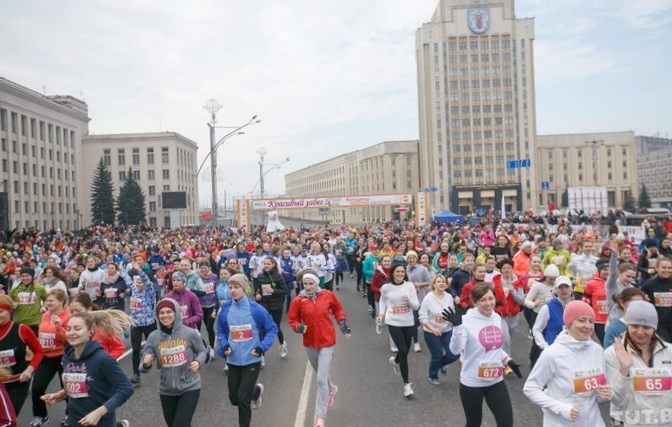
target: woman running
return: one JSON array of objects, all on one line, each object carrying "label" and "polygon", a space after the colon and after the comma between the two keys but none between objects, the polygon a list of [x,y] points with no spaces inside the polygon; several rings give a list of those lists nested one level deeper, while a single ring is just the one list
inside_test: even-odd
[{"label": "woman running", "polygon": [[46,291],[42,286],[34,283],[34,270],[29,267],[23,267],[20,271],[20,283],[9,291],[9,295],[15,303],[15,309],[13,312],[13,319],[15,322],[27,325],[36,333],[42,318],[42,313],[47,310],[43,306],[46,296]]},{"label": "woman running", "polygon": [[443,310],[450,309],[454,311],[455,307],[452,295],[446,292],[448,285],[446,279],[441,275],[436,275],[431,284],[431,291],[422,301],[419,311],[419,318],[420,322],[423,326],[424,338],[431,354],[429,368],[429,382],[433,385],[440,385],[438,378],[439,371],[446,375],[445,366],[457,360],[460,357],[450,352],[449,346],[452,335],[453,326],[442,317]]},{"label": "woman running", "polygon": [[200,395],[201,385],[200,369],[205,363],[207,352],[199,332],[183,324],[181,317],[182,310],[178,302],[170,298],[165,298],[157,304],[156,313],[159,323],[159,329],[150,334],[143,350],[142,371],[147,373],[156,359],[157,368],[161,370],[159,385],[160,399],[165,422],[168,427],[189,427],[196,409]]},{"label": "woman running", "polygon": [[445,319],[453,325],[453,335],[451,339],[449,349],[452,354],[464,353],[460,378],[460,396],[468,427],[480,427],[482,420],[482,408],[484,398],[494,417],[498,427],[513,427],[513,413],[510,399],[506,385],[503,379],[504,367],[509,366],[518,377],[522,377],[520,366],[511,359],[509,355],[502,350],[503,338],[501,317],[494,311],[496,303],[495,294],[489,283],[478,283],[471,290],[470,298],[474,303],[474,309],[470,309],[463,317],[454,310],[447,310],[442,313]]},{"label": "woman running", "polygon": [[534,403],[543,409],[544,426],[604,427],[605,424],[600,413],[598,402],[609,400],[612,394],[611,387],[606,384],[606,366],[602,347],[591,339],[594,329],[594,312],[589,305],[581,301],[572,301],[564,308],[563,321],[566,330],[559,334],[551,346],[542,352],[527,380],[523,389],[524,394]]},{"label": "woman running", "polygon": [[264,258],[262,272],[258,275],[257,280],[258,286],[255,290],[255,298],[269,313],[272,317],[278,329],[278,338],[280,345],[280,354],[281,358],[285,358],[288,354],[287,345],[281,329],[282,317],[286,292],[286,288],[284,280],[278,269],[277,261],[271,256]]},{"label": "woman running", "polygon": [[219,346],[217,350],[218,356],[226,358],[229,373],[228,378],[229,400],[234,406],[238,406],[239,426],[248,427],[251,421],[252,409],[258,410],[261,406],[264,389],[263,384],[257,383],[262,357],[265,351],[271,348],[278,332],[275,322],[266,310],[246,295],[246,291],[250,288],[248,278],[242,274],[235,274],[228,280],[230,299],[224,301],[217,320],[217,331]]},{"label": "woman running", "polygon": [[350,338],[351,331],[341,305],[335,295],[331,291],[319,289],[319,278],[313,273],[305,273],[302,277],[304,289],[291,304],[288,319],[290,325],[294,331],[303,335],[303,342],[310,363],[317,375],[317,393],[315,411],[315,427],[324,427],[328,409],[332,406],[338,387],[332,383],[329,374],[329,370],[336,342],[334,329],[331,319],[333,315],[345,337]]},{"label": "woman running", "polygon": [[[107,353],[116,360],[126,351],[125,345],[120,337],[127,334],[130,330],[133,324],[132,319],[125,313],[119,310],[93,311],[92,301],[88,293],[82,292],[71,299],[69,306],[71,314],[80,313],[91,313],[94,317],[94,333],[92,340],[97,341],[103,349]],[[99,313],[107,313],[107,315]]]},{"label": "woman running", "polygon": [[107,267],[105,274],[101,282],[97,295],[101,308],[106,309],[115,309],[124,311],[125,307],[125,299],[128,289],[126,282],[118,270],[116,264],[110,263]]},{"label": "woman running", "polygon": [[61,362],[66,344],[66,333],[68,321],[70,317],[70,311],[67,307],[67,294],[61,289],[55,289],[47,294],[46,304],[47,310],[42,316],[42,321],[39,326],[38,338],[44,352],[44,356],[35,374],[32,386],[32,406],[34,419],[28,426],[33,427],[42,427],[50,422],[45,403],[41,398],[45,393],[54,376],[58,374],[60,379],[63,369]]},{"label": "woman running", "polygon": [[[0,369],[5,369],[9,371],[9,375],[2,379],[17,417],[19,415],[29,391],[30,383],[34,373],[38,369],[44,354],[37,336],[29,326],[12,321],[12,314],[14,310],[14,301],[7,295],[0,295]],[[33,354],[32,360],[26,360],[26,354],[28,348]]]},{"label": "woman running", "polygon": [[[612,322],[606,328],[603,346],[606,349],[612,346],[616,337],[620,337],[625,333],[627,328],[624,317],[621,317],[618,321]],[[639,289],[632,287],[624,290],[617,297],[617,303],[623,313],[625,313],[630,303],[634,301],[645,301],[646,295]]]},{"label": "woman running", "polygon": [[404,397],[409,398],[415,394],[409,381],[408,363],[407,359],[412,339],[412,330],[415,326],[412,310],[416,310],[420,307],[414,285],[407,280],[405,267],[401,264],[393,264],[390,270],[391,274],[389,282],[380,289],[379,313],[377,317],[378,323],[385,323],[389,328],[390,336],[398,350],[396,356],[390,357],[389,361],[397,375],[401,374],[404,384]]},{"label": "woman running", "polygon": [[[202,320],[205,325],[208,336],[208,342],[210,347],[213,348],[215,344],[215,334],[214,327],[217,311],[219,307],[217,303],[216,289],[218,278],[212,271],[210,268],[210,264],[207,260],[199,262],[199,266],[198,273],[202,281],[205,294],[199,298],[203,313],[203,318]],[[196,328],[199,332],[201,328],[201,322],[198,322]]]},{"label": "woman running", "polygon": [[670,365],[672,358],[672,349],[669,344],[661,339],[655,332],[658,325],[658,315],[655,308],[651,303],[643,301],[634,301],[628,307],[625,314],[627,330],[623,339],[616,338],[614,345],[605,350],[607,382],[613,389],[610,412],[614,425],[630,427],[642,425],[651,425],[668,417],[669,422],[669,412],[665,414],[672,406],[672,371]]},{"label": "woman running", "polygon": [[[89,312],[72,314],[68,323],[66,336],[69,345],[65,350],[62,361],[63,370],[62,379],[65,389],[41,397],[46,404],[52,405],[67,399],[67,426],[84,426],[113,427],[117,426],[115,410],[130,398],[134,391],[128,378],[116,361],[105,352],[96,341],[91,339],[94,334],[94,316]],[[129,426],[128,421],[123,420],[120,425]]]},{"label": "woman running", "polygon": [[156,318],[155,320],[156,290],[154,285],[148,278],[137,261],[133,261],[132,270],[128,273],[132,278],[132,282],[130,286],[131,294],[129,305],[131,318],[133,319],[134,325],[131,329],[132,363],[133,375],[130,381],[134,384],[140,384],[140,369],[142,337],[147,339],[150,334],[157,329]]}]

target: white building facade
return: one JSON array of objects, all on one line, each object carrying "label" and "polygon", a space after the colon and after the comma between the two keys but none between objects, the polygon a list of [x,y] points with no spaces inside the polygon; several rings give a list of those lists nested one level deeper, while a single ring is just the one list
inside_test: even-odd
[{"label": "white building facade", "polygon": [[[87,203],[82,204],[85,225],[91,224],[91,183],[98,163],[101,157],[111,174],[116,197],[130,169],[145,194],[147,222],[150,227],[167,227],[198,223],[198,188],[196,176],[197,144],[176,132],[158,132],[156,133],[143,133],[92,135],[85,137],[83,141],[83,157],[89,160],[84,164],[83,175],[87,177],[87,182],[82,183],[82,192],[86,195]],[[187,208],[179,211],[179,224],[171,223],[171,211],[162,208],[161,193],[175,191],[185,191],[187,198]]]},{"label": "white building facade", "polygon": [[88,132],[88,108],[86,103],[71,96],[47,96],[0,77],[0,184],[0,227],[18,228],[34,227],[40,230],[59,229],[81,229],[84,196],[78,184],[82,177],[84,159],[81,154],[82,139]]},{"label": "white building facade", "polygon": [[534,19],[516,19],[513,0],[501,0],[485,3],[474,0],[440,0],[431,20],[416,31],[416,57],[418,74],[420,187],[438,187],[438,192],[429,195],[429,202],[434,211],[449,209],[461,213],[467,213],[478,207],[499,208],[503,196],[508,209],[519,210],[532,206],[538,191],[534,183],[536,165],[532,160],[529,167],[508,169],[507,161],[533,159],[535,151],[536,120],[534,74]]}]

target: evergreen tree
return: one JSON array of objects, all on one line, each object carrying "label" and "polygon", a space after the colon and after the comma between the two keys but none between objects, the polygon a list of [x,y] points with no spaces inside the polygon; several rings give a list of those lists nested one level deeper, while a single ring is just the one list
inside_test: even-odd
[{"label": "evergreen tree", "polygon": [[640,208],[651,208],[651,200],[648,194],[648,192],[645,185],[643,184],[642,184],[639,195],[638,204]]},{"label": "evergreen tree", "polygon": [[117,200],[117,219],[119,223],[123,225],[138,224],[146,220],[145,201],[145,196],[143,190],[134,178],[132,169],[129,167],[124,184],[120,189],[119,196]]},{"label": "evergreen tree", "polygon": [[633,212],[636,210],[635,204],[635,200],[634,198],[631,190],[628,190],[625,195],[623,206],[624,211]]},{"label": "evergreen tree", "polygon": [[561,201],[561,205],[564,209],[565,208],[569,207],[568,196],[568,190],[566,187],[563,193],[562,192]]},{"label": "evergreen tree", "polygon": [[92,224],[100,224],[113,225],[115,218],[115,204],[114,191],[111,174],[105,165],[102,156],[94,173],[91,191]]}]

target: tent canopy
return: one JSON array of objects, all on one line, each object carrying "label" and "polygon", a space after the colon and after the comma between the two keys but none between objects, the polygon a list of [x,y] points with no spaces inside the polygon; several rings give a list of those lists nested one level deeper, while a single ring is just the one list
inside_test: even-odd
[{"label": "tent canopy", "polygon": [[434,215],[434,220],[440,223],[450,223],[459,222],[459,224],[463,225],[465,224],[465,220],[463,216],[454,213],[448,210],[444,211]]}]

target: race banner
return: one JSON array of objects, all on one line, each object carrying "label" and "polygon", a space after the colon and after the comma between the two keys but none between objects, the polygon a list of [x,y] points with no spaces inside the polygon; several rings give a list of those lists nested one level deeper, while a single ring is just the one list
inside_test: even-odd
[{"label": "race banner", "polygon": [[429,212],[428,211],[428,205],[427,194],[423,192],[418,192],[416,198],[415,214],[416,216],[416,226],[420,227],[426,225]]},{"label": "race banner", "polygon": [[390,194],[388,195],[374,195],[352,196],[328,197],[309,197],[266,199],[262,199],[252,200],[252,210],[294,210],[330,208],[366,207],[388,205],[410,205],[412,201],[412,194]]},{"label": "race banner", "polygon": [[250,216],[249,203],[250,203],[248,199],[245,199],[236,201],[237,205],[236,207],[237,219],[237,225],[240,230],[242,228],[249,233],[250,229]]}]

